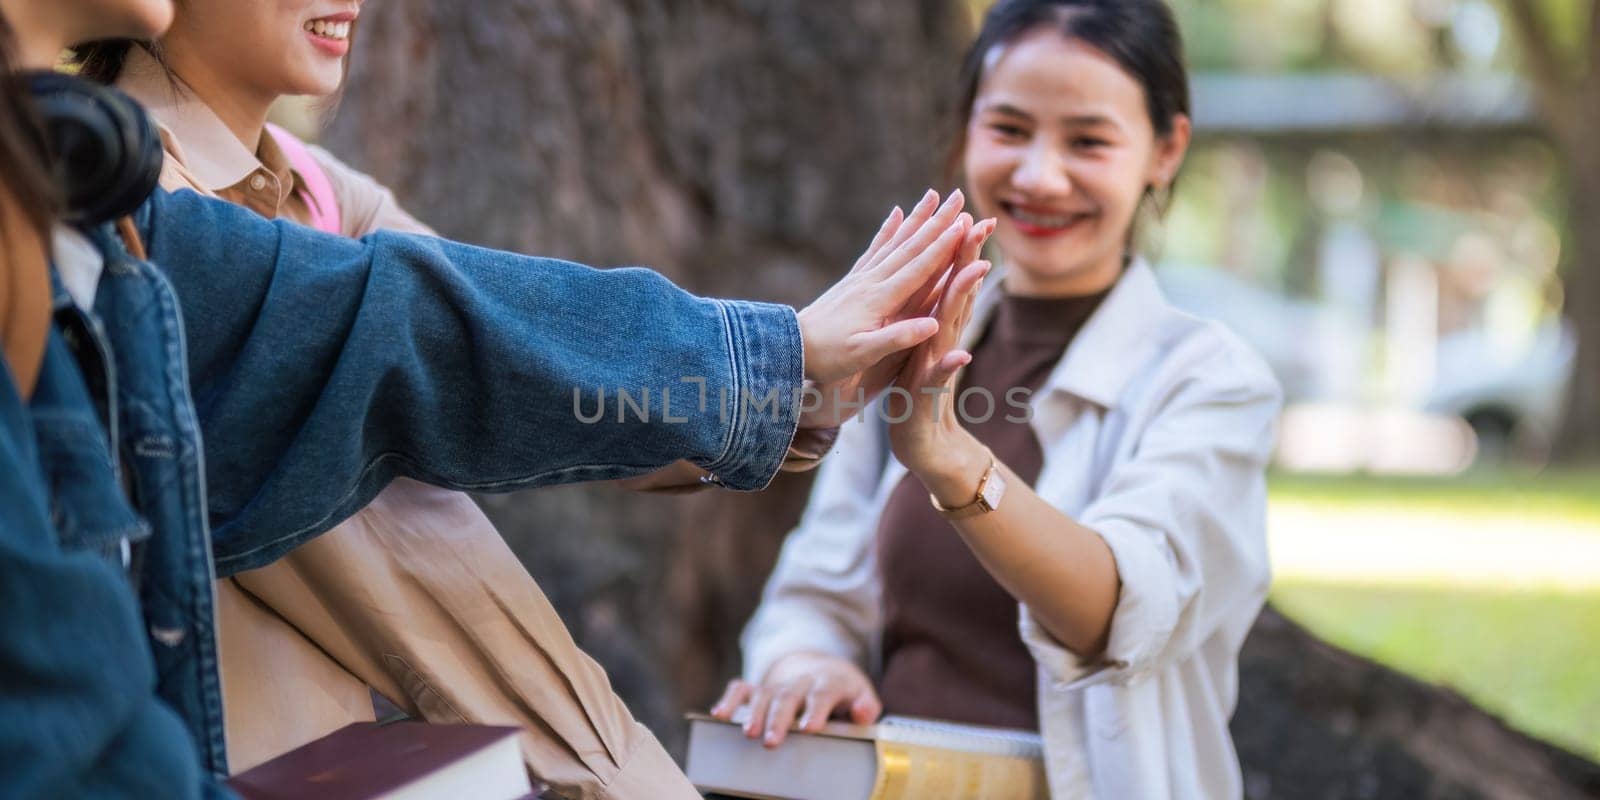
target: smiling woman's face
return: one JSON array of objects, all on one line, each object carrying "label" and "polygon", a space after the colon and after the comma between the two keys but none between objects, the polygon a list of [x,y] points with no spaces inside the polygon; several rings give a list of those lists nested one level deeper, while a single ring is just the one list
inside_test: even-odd
[{"label": "smiling woman's face", "polygon": [[232,86],[263,95],[330,95],[338,90],[343,79],[345,57],[349,49],[349,36],[360,8],[361,0],[186,0],[180,4],[176,20],[162,42],[182,73],[191,73],[197,64]]},{"label": "smiling woman's face", "polygon": [[1167,186],[1175,174],[1187,142],[1187,121],[1179,120],[1178,135],[1157,137],[1141,84],[1110,57],[1088,45],[1044,27],[996,50],[980,84],[966,131],[963,165],[970,193],[981,214],[999,218],[996,238],[1010,266],[1006,284],[1013,293],[1052,296],[1089,294],[1111,286],[1120,272],[1131,226],[1147,188]]}]

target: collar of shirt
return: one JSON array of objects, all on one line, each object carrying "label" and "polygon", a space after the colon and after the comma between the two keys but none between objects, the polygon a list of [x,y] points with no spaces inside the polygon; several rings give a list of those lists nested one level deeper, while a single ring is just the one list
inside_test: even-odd
[{"label": "collar of shirt", "polygon": [[52,230],[52,260],[63,287],[74,304],[84,311],[91,311],[105,263],[104,256],[84,234],[64,224],[57,224]]},{"label": "collar of shirt", "polygon": [[284,216],[286,203],[303,191],[303,178],[291,168],[288,159],[269,133],[263,132],[258,149],[253,154],[233,133],[215,112],[179,81],[171,80],[158,62],[141,47],[132,47],[116,86],[144,105],[158,124],[167,153],[204,191],[246,206],[269,218]]},{"label": "collar of shirt", "polygon": [[[1165,298],[1148,263],[1142,258],[1135,258],[1069,345],[1063,357],[1041,387],[1040,392],[1061,391],[1082,398],[1104,408],[1116,407],[1134,371],[1143,364],[1142,354],[1145,348],[1154,346],[1153,335],[1173,309]],[[975,305],[973,316],[965,332],[964,347],[971,348],[989,321],[1003,294],[1003,280],[987,280]],[[998,264],[997,275],[1003,279],[1005,269]]]}]

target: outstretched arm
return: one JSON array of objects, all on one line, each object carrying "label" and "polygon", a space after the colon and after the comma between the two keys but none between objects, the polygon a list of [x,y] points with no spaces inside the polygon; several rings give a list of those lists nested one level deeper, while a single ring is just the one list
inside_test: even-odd
[{"label": "outstretched arm", "polygon": [[207,476],[218,568],[223,574],[264,564],[354,512],[397,474],[452,488],[486,491],[635,476],[684,458],[735,489],[762,489],[776,472],[796,429],[802,381],[839,384],[930,336],[937,325],[920,313],[899,313],[943,274],[970,222],[959,218],[959,198],[939,208],[931,194],[917,226],[890,252],[864,262],[808,309],[804,326],[789,307],[694,297],[647,269],[594,270],[580,265],[477,248],[438,239],[382,232],[354,241],[262,218],[236,206],[184,192],[154,196],[137,218],[151,258],[173,281],[185,320],[191,385],[208,454]]}]

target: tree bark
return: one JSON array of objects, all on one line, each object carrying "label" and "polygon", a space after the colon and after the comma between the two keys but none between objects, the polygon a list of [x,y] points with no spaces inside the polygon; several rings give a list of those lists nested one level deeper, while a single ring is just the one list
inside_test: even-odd
[{"label": "tree bark", "polygon": [[1562,265],[1563,313],[1576,329],[1577,355],[1553,454],[1561,461],[1571,464],[1600,464],[1600,155],[1592,141],[1600,119],[1600,28],[1600,8],[1592,7],[1580,62],[1561,52],[1548,22],[1533,0],[1505,0],[1505,6],[1521,45],[1525,71],[1536,86],[1541,113],[1568,166],[1568,245]]},{"label": "tree bark", "polygon": [[[346,95],[326,138],[332,148],[391,187],[407,206],[444,235],[486,245],[602,265],[645,264],[696,292],[803,304],[848,268],[893,204],[913,202],[941,177],[956,63],[970,30],[965,0],[498,0],[494,3],[388,0],[365,7]],[[569,623],[578,641],[601,662],[639,718],[673,744],[681,710],[704,703],[737,666],[736,634],[753,607],[783,535],[798,516],[810,481],[786,477],[763,496],[706,495],[684,500],[631,496],[612,488],[568,488],[481,499],[487,510]]]},{"label": "tree bark", "polygon": [[1247,800],[1289,799],[1298,800],[1445,800],[1494,799],[1563,800],[1600,797],[1600,765],[1517,732],[1452,691],[1431,686],[1322,642],[1269,607],[1254,626],[1240,656],[1240,699],[1231,727],[1243,767]]},{"label": "tree bark", "polygon": [[[1557,456],[1567,463],[1600,463],[1600,151],[1593,143],[1594,132],[1600,129],[1600,69],[1592,66],[1568,95],[1578,122],[1563,135],[1570,172],[1568,180],[1570,256],[1563,265],[1564,313],[1575,327],[1578,343],[1574,370],[1556,450]],[[1600,54],[1600,10],[1594,11],[1598,23],[1591,28],[1590,53]]]}]

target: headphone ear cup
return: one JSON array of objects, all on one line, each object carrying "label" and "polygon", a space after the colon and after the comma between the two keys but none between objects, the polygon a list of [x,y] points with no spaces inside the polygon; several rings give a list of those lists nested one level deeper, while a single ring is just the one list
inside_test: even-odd
[{"label": "headphone ear cup", "polygon": [[30,73],[29,88],[43,122],[45,143],[66,205],[65,222],[89,226],[113,220],[137,209],[158,185],[164,152],[157,127],[138,104],[120,91],[56,71]]},{"label": "headphone ear cup", "polygon": [[100,91],[99,99],[121,134],[120,160],[114,161],[97,220],[111,220],[131,214],[158,188],[165,150],[158,129],[151,116],[134,100],[116,88],[96,86]]}]

